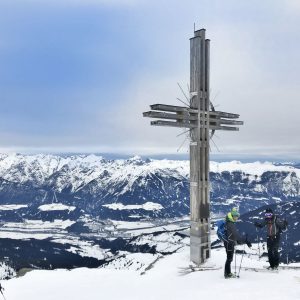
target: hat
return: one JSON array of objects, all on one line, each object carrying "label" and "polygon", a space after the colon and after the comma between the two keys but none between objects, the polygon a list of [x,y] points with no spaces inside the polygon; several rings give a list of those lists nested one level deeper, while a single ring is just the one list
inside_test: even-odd
[{"label": "hat", "polygon": [[239,217],[239,212],[238,214],[237,208],[232,208],[231,213],[232,217]]},{"label": "hat", "polygon": [[265,212],[265,219],[272,219],[273,217],[273,210],[271,208],[267,208]]}]

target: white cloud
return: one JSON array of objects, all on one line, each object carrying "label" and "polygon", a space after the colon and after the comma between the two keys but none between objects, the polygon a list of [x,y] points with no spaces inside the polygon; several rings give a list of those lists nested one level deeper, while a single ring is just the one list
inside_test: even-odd
[{"label": "white cloud", "polygon": [[[224,28],[211,32],[207,31],[209,37],[213,35],[211,43],[212,51],[212,82],[213,94],[220,89],[220,93],[215,102],[218,110],[241,114],[241,118],[245,123],[238,132],[218,132],[214,140],[221,152],[225,154],[230,153],[244,153],[278,155],[293,155],[300,151],[300,138],[297,134],[300,123],[298,116],[298,110],[292,107],[298,107],[299,86],[291,86],[290,79],[282,77],[278,66],[278,74],[271,74],[269,63],[261,64],[264,59],[265,52],[256,50],[257,45],[261,45],[261,41],[251,32],[245,33],[242,29]],[[151,78],[144,74],[129,88],[120,111],[116,113],[115,126],[120,129],[120,145],[135,145],[141,151],[151,150],[176,152],[184,139],[184,135],[176,139],[181,129],[157,127],[150,126],[150,119],[142,118],[142,112],[149,110],[149,104],[162,103],[174,105],[183,105],[175,99],[182,94],[175,83],[180,80],[185,87],[189,76],[182,70],[177,70],[177,74],[173,75],[161,74],[154,74]],[[181,151],[185,153],[188,148],[188,139]],[[275,84],[277,75],[281,82],[280,86]],[[215,146],[211,144],[214,153],[218,152]],[[270,73],[274,78],[270,79]]]},{"label": "white cloud", "polygon": [[284,0],[283,2],[284,6],[287,11],[288,12],[294,14],[300,14],[300,1],[298,0]]}]

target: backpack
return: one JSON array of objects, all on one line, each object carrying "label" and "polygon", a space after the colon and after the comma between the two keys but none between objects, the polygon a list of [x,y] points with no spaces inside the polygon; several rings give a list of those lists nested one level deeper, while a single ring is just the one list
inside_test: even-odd
[{"label": "backpack", "polygon": [[217,234],[218,238],[222,241],[227,241],[227,237],[226,222],[223,218],[222,220],[218,220],[216,223],[217,227]]},{"label": "backpack", "polygon": [[284,221],[279,218],[277,217],[279,216],[275,216],[274,223],[279,234],[281,234],[281,233],[286,231],[287,229],[287,223],[284,219]]}]

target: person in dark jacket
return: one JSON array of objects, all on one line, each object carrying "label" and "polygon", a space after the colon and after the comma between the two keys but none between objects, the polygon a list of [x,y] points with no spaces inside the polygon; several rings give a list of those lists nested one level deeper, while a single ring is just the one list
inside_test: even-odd
[{"label": "person in dark jacket", "polygon": [[273,210],[271,208],[267,208],[265,212],[265,218],[263,221],[259,222],[258,221],[254,223],[255,226],[261,228],[266,227],[267,231],[267,244],[269,264],[270,264],[269,269],[277,269],[279,264],[279,259],[280,259],[278,250],[279,248],[280,240],[280,236],[281,232],[287,228],[288,222],[285,220],[281,220],[278,216],[274,214]]},{"label": "person in dark jacket", "polygon": [[248,241],[247,236],[241,236],[238,232],[235,224],[239,216],[239,214],[236,208],[234,208],[227,214],[226,219],[226,234],[227,238],[228,239],[224,240],[224,245],[226,250],[227,258],[225,263],[224,276],[226,278],[230,278],[235,277],[235,275],[231,273],[231,263],[233,259],[235,247],[236,244],[247,244],[247,245],[250,249],[252,246],[250,241]]}]

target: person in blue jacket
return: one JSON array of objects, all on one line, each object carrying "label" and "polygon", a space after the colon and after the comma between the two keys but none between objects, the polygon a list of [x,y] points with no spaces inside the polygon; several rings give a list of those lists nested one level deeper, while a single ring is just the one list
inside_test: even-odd
[{"label": "person in blue jacket", "polygon": [[235,247],[236,244],[247,244],[247,245],[250,249],[252,246],[251,242],[247,239],[247,236],[241,236],[238,232],[236,228],[236,224],[235,224],[239,216],[239,214],[236,208],[234,208],[227,214],[226,219],[226,240],[224,240],[224,246],[226,250],[227,259],[226,259],[224,272],[224,276],[226,279],[229,278],[235,277],[235,275],[231,273],[231,263],[233,259]]}]

